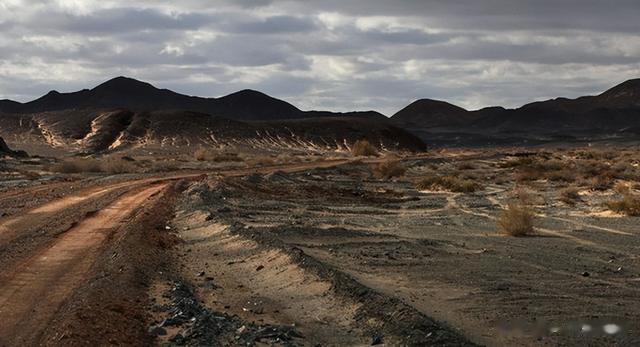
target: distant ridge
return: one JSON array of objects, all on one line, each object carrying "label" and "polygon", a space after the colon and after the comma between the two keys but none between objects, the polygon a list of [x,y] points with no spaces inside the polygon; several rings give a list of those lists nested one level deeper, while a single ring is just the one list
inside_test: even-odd
[{"label": "distant ridge", "polygon": [[441,132],[480,133],[487,135],[498,132],[520,132],[528,134],[546,134],[580,136],[593,136],[618,134],[640,126],[640,79],[633,79],[622,83],[596,96],[585,96],[574,99],[560,98],[530,103],[515,109],[507,109],[500,107],[490,107],[474,111],[469,111],[457,106],[441,101],[424,99],[415,102],[390,117],[393,123],[415,132]]},{"label": "distant ridge", "polygon": [[325,111],[315,111],[305,112],[286,102],[272,97],[255,90],[243,90],[218,98],[206,98],[184,95],[165,89],[159,89],[148,83],[121,76],[112,79],[93,88],[69,93],[60,93],[56,91],[52,91],[37,99],[26,103],[20,103],[9,100],[0,100],[0,112],[11,113],[30,113],[69,110],[92,109],[106,109],[125,108],[136,112],[170,110],[195,111],[237,120],[265,120],[298,119],[316,117],[333,117],[337,116],[356,117],[364,117],[369,119],[386,120],[385,116],[374,111],[364,112],[336,113]]}]

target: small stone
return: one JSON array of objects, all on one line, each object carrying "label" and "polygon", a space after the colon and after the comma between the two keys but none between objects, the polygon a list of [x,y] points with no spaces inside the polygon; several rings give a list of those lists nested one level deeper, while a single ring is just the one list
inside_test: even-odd
[{"label": "small stone", "polygon": [[590,273],[586,271],[585,271],[580,274],[584,277],[589,277],[590,275]]},{"label": "small stone", "polygon": [[167,330],[159,326],[151,326],[148,331],[150,335],[155,336],[163,336],[167,335]]},{"label": "small stone", "polygon": [[375,345],[379,345],[383,343],[381,335],[378,335],[374,336],[371,344],[372,346]]},{"label": "small stone", "polygon": [[256,271],[259,271],[265,268],[264,267],[263,265],[259,265],[256,269]]},{"label": "small stone", "polygon": [[199,277],[203,277],[205,275],[205,271],[202,271],[198,273],[197,276]]}]

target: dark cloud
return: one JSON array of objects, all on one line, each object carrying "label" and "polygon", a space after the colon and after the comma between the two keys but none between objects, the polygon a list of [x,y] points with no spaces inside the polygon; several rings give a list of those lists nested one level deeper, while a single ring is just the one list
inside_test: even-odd
[{"label": "dark cloud", "polygon": [[92,34],[112,34],[120,32],[129,32],[139,30],[159,29],[166,30],[194,30],[209,22],[209,17],[196,13],[179,13],[171,14],[152,9],[125,8],[120,8],[97,10],[90,14],[86,15],[74,14],[57,11],[44,10],[35,13],[28,20],[33,28],[39,26],[50,30]]}]

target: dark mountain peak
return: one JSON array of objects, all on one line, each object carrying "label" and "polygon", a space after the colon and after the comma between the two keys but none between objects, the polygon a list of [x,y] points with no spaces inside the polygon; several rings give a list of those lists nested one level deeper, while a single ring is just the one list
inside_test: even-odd
[{"label": "dark mountain peak", "polygon": [[610,99],[621,99],[619,98],[627,99],[632,98],[636,99],[636,102],[640,100],[640,79],[632,79],[624,82],[610,89],[599,95],[599,98]]},{"label": "dark mountain peak", "polygon": [[218,106],[217,110],[219,114],[230,115],[234,118],[253,120],[266,120],[281,119],[304,118],[303,112],[294,106],[282,100],[277,99],[258,91],[246,89],[216,99]]},{"label": "dark mountain peak", "polygon": [[266,94],[256,90],[250,89],[244,89],[228,95],[226,96],[234,96],[253,97],[271,97]]},{"label": "dark mountain peak", "polygon": [[444,101],[424,98],[426,99],[420,99],[412,103],[392,116],[393,119],[403,121],[412,121],[435,117],[439,118],[443,115],[451,115],[468,113],[468,111],[463,108],[457,106]]},{"label": "dark mountain peak", "polygon": [[293,106],[284,101],[274,98],[264,93],[255,90],[249,89],[245,89],[219,98],[220,101],[225,102],[231,102],[254,103],[276,103],[282,105],[286,105]]},{"label": "dark mountain peak", "polygon": [[94,88],[92,91],[97,92],[122,92],[127,93],[134,92],[132,93],[142,92],[157,91],[159,89],[148,83],[137,80],[129,77],[119,76],[103,83]]},{"label": "dark mountain peak", "polygon": [[45,96],[56,96],[60,95],[60,92],[59,92],[55,90],[52,90],[48,92]]}]

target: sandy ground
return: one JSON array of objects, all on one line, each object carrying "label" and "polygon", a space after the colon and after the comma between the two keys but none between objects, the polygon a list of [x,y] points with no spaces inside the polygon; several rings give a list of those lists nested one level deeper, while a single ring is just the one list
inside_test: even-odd
[{"label": "sandy ground", "polygon": [[[453,151],[405,158],[406,175],[392,179],[375,178],[370,167],[386,159],[342,159],[241,168],[125,175],[60,175],[0,189],[0,316],[0,345],[281,345],[285,346],[408,345],[626,346],[639,344],[640,244],[638,240],[638,217],[627,217],[607,210],[602,203],[618,194],[613,190],[580,192],[581,198],[574,206],[558,201],[558,183],[539,180],[527,184],[536,215],[534,235],[519,238],[502,235],[495,223],[515,190],[510,171],[500,166],[506,155],[490,151]],[[482,183],[482,189],[472,193],[417,190],[413,182],[429,173],[450,173],[463,163],[472,163],[463,173]]]},{"label": "sandy ground", "polygon": [[[229,262],[246,261],[250,265],[233,273],[250,276],[248,284],[262,276],[250,274],[258,262],[249,254],[225,255],[229,243],[258,242],[270,247],[271,252],[301,252],[314,262],[345,275],[390,300],[394,299],[481,345],[631,345],[639,343],[640,313],[637,300],[640,289],[640,265],[637,218],[620,216],[600,217],[592,212],[599,207],[595,194],[581,206],[566,206],[555,199],[553,189],[536,191],[545,198],[536,207],[536,234],[520,238],[506,236],[499,232],[496,221],[512,189],[512,183],[487,183],[481,191],[471,194],[443,192],[419,191],[407,180],[379,180],[372,177],[367,165],[360,164],[293,174],[280,173],[212,181],[205,186],[200,183],[187,192],[191,205],[186,210],[195,208],[210,212],[209,225],[200,223],[197,230],[213,226],[218,231],[225,225],[236,232],[208,239],[208,251],[186,254],[182,259],[193,274],[208,267],[203,263],[220,264],[220,257]],[[227,279],[214,270],[212,278],[221,280],[223,289],[202,290],[203,294],[220,305],[232,303],[225,292]],[[424,159],[412,163],[408,176],[418,176],[434,160]],[[415,342],[398,336],[387,329],[390,345]],[[360,320],[357,326],[366,334],[376,330]],[[267,253],[260,257],[266,269],[273,254]],[[474,163],[496,159],[470,156]],[[349,295],[334,290],[332,295],[349,299]],[[283,281],[273,274],[272,287]],[[192,225],[179,234],[188,238]],[[261,287],[250,285],[249,289],[262,292]],[[193,253],[200,247],[189,245]],[[235,263],[221,271],[233,269]]]}]

